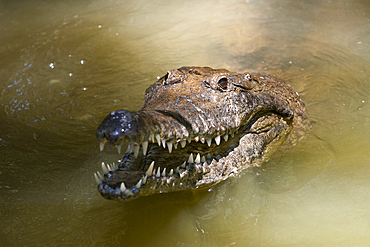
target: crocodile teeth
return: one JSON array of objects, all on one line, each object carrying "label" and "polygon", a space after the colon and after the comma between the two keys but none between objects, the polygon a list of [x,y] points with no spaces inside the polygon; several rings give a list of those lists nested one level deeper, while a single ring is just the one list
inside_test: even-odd
[{"label": "crocodile teeth", "polygon": [[146,176],[151,176],[153,172],[154,164],[155,163],[153,160],[149,167],[147,171],[146,172]]},{"label": "crocodile teeth", "polygon": [[161,139],[159,134],[156,134],[155,139],[156,137],[159,147],[161,144]]},{"label": "crocodile teeth", "polygon": [[114,163],[112,164],[111,165],[112,171],[116,171],[118,168],[117,164],[116,166],[115,163]]},{"label": "crocodile teeth", "polygon": [[212,157],[208,152],[207,157],[207,159],[211,159]]},{"label": "crocodile teeth", "polygon": [[[187,167],[186,166],[186,161],[184,161],[184,163],[180,166],[183,168]],[[191,156],[192,158],[192,153]],[[189,156],[189,158],[190,158],[190,157]]]},{"label": "crocodile teeth", "polygon": [[131,154],[133,151],[133,145],[131,144],[129,145],[128,146],[126,152],[127,154]]},{"label": "crocodile teeth", "polygon": [[154,134],[150,134],[149,139],[151,142],[155,142],[155,139]]},{"label": "crocodile teeth", "polygon": [[215,136],[215,141],[217,145],[220,145],[221,138],[219,134],[216,138]]},{"label": "crocodile teeth", "polygon": [[204,144],[205,142],[205,138],[202,137],[200,140],[202,141],[200,142]]},{"label": "crocodile teeth", "polygon": [[180,168],[178,166],[175,171],[177,172],[175,173],[179,173],[180,172]]},{"label": "crocodile teeth", "polygon": [[188,163],[194,163],[193,154],[191,153],[188,160]]},{"label": "crocodile teeth", "polygon": [[100,151],[103,151],[104,150],[105,142],[103,141],[102,140],[99,144]]},{"label": "crocodile teeth", "polygon": [[206,161],[205,156],[202,156],[201,161],[203,163]]},{"label": "crocodile teeth", "polygon": [[162,177],[165,177],[166,175],[166,169],[165,167],[162,173]]},{"label": "crocodile teeth", "polygon": [[172,153],[172,149],[173,145],[172,142],[167,142],[167,145],[169,153]]},{"label": "crocodile teeth", "polygon": [[119,155],[120,153],[121,155],[121,145],[116,145],[116,147]]},{"label": "crocodile teeth", "polygon": [[137,158],[139,153],[140,145],[136,144],[134,144],[134,157]]},{"label": "crocodile teeth", "polygon": [[125,182],[122,182],[120,188],[121,192],[125,192],[126,191],[126,187],[124,183]]},{"label": "crocodile teeth", "polygon": [[178,142],[177,142],[173,144],[173,146],[176,150],[178,146]]},{"label": "crocodile teeth", "polygon": [[94,173],[94,177],[97,184],[100,184],[102,181],[96,173]]},{"label": "crocodile teeth", "polygon": [[200,163],[200,154],[198,153],[195,160],[195,163]]},{"label": "crocodile teeth", "polygon": [[146,155],[148,146],[148,141],[143,141],[142,143],[143,155]]},{"label": "crocodile teeth", "polygon": [[[194,137],[194,139],[197,143],[199,140],[199,136],[195,136],[197,137]],[[189,143],[190,143],[190,142],[189,141]]]},{"label": "crocodile teeth", "polygon": [[158,178],[161,176],[160,171],[160,167],[158,167],[156,175],[157,179]]},{"label": "crocodile teeth", "polygon": [[168,175],[171,176],[172,176],[174,171],[175,170],[171,169]]},{"label": "crocodile teeth", "polygon": [[228,141],[228,137],[229,137],[227,134],[223,136],[223,137],[226,143]]},{"label": "crocodile teeth", "polygon": [[[181,140],[180,143],[182,148],[184,148],[186,145],[186,140]],[[189,141],[189,143],[190,143],[190,142]]]},{"label": "crocodile teeth", "polygon": [[140,188],[142,184],[142,180],[141,178],[135,186],[136,188],[140,189]]},{"label": "crocodile teeth", "polygon": [[190,142],[191,144],[191,137],[189,136],[187,140],[189,144]]},{"label": "crocodile teeth", "polygon": [[104,179],[104,176],[101,175],[99,171],[97,171],[97,174],[101,181],[105,180]]},{"label": "crocodile teeth", "polygon": [[125,196],[130,197],[128,196],[133,196],[133,192],[129,189],[127,189],[123,192]]},{"label": "crocodile teeth", "polygon": [[162,139],[162,142],[163,148],[166,148],[166,143],[164,139]]},{"label": "crocodile teeth", "polygon": [[213,139],[209,138],[206,140],[209,147],[211,146],[212,140]]},{"label": "crocodile teeth", "polygon": [[147,175],[146,174],[142,181],[142,184],[146,184],[147,179]]},{"label": "crocodile teeth", "polygon": [[102,167],[102,171],[103,169],[104,174],[108,173],[109,171],[107,167],[103,161],[101,165]]},{"label": "crocodile teeth", "polygon": [[106,165],[108,170],[111,171],[112,171],[112,169],[110,165],[108,164]]}]

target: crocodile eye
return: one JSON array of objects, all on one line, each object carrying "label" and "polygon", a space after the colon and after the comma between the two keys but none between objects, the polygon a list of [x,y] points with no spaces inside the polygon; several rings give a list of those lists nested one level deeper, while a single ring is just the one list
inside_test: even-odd
[{"label": "crocodile eye", "polygon": [[228,80],[225,76],[224,78],[222,78],[218,81],[218,85],[219,89],[224,90],[226,90],[228,87]]}]

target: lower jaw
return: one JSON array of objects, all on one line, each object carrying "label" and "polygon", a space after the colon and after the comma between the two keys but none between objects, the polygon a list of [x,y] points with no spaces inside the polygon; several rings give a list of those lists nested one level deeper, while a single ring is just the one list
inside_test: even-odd
[{"label": "lower jaw", "polygon": [[[127,171],[134,170],[142,172],[142,179],[146,178],[146,183],[139,186],[132,184],[124,184],[124,189],[122,189],[122,181],[109,182],[110,186],[104,182],[99,184],[99,191],[105,198],[125,201],[136,198],[141,195],[149,195],[159,193],[165,193],[213,186],[218,181],[208,181],[200,186],[198,182],[205,180],[201,177],[205,174],[209,172],[209,165],[215,166],[219,160],[226,156],[238,146],[241,136],[236,137],[221,145],[214,144],[210,147],[205,146],[201,143],[195,143],[187,144],[186,148],[178,148],[173,150],[170,155],[167,150],[155,144],[150,144],[148,148],[148,152],[146,156],[139,155],[135,160],[133,153],[124,155],[118,166],[109,173],[114,174],[114,170],[123,171]],[[150,173],[152,174],[147,174],[147,170],[153,161],[155,162],[155,168]],[[103,175],[108,179],[108,174]]]},{"label": "lower jaw", "polygon": [[[192,161],[192,163],[187,162],[176,169],[177,170],[166,173],[166,167],[162,171],[159,166],[155,169],[151,168],[150,175],[147,171],[146,173],[135,186],[127,186],[124,182],[110,183],[111,185],[106,184],[106,181],[99,184],[98,189],[102,196],[108,199],[112,199],[126,201],[137,197],[141,195],[149,195],[153,194],[175,192],[185,190],[193,190],[198,188],[197,181],[201,180],[203,173],[208,165],[207,162],[202,163],[195,163],[198,161]],[[115,172],[119,172],[123,170],[113,171],[105,175],[107,180],[109,179],[109,175]]]}]

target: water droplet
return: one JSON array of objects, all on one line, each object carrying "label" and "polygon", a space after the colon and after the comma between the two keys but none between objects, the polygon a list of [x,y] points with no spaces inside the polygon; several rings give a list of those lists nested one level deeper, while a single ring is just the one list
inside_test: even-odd
[{"label": "water droplet", "polygon": [[84,60],[81,60],[80,63],[83,64],[84,64]]},{"label": "water droplet", "polygon": [[54,63],[50,63],[49,66],[49,67],[53,69],[54,67]]},{"label": "water droplet", "polygon": [[69,73],[70,78],[72,75],[72,73]]}]

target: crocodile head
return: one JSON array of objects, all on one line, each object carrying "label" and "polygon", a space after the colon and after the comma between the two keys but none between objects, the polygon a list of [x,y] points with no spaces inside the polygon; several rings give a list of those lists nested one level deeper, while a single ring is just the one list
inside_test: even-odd
[{"label": "crocodile head", "polygon": [[119,164],[108,165],[102,163],[103,175],[99,172],[94,174],[100,194],[107,199],[128,200],[144,195],[209,187],[230,177],[249,167],[258,165],[262,162],[282,144],[293,146],[304,134],[309,124],[305,107],[298,94],[287,85],[272,78],[248,73],[237,73],[222,69],[214,69],[207,67],[183,67],[169,72],[146,90],[144,102],[138,111],[121,110],[112,112],[106,117],[98,128],[96,134],[100,142],[100,149],[103,150],[105,143],[116,147],[120,153],[121,144],[127,143],[128,148]]}]

